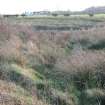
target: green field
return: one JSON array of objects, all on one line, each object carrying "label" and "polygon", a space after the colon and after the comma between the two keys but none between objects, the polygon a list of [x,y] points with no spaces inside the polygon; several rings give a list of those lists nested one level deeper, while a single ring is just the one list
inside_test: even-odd
[{"label": "green field", "polygon": [[28,23],[32,24],[41,25],[71,25],[78,24],[76,25],[86,24],[91,23],[89,24],[94,23],[101,22],[105,21],[105,14],[98,14],[94,15],[93,17],[91,17],[87,15],[73,15],[68,17],[62,16],[56,16],[58,17],[50,16],[43,16],[45,17],[41,16],[27,16],[23,18],[23,17],[14,18],[10,19],[12,18],[9,19],[13,21],[14,19],[14,22],[23,23],[24,23],[24,22],[28,24]]}]

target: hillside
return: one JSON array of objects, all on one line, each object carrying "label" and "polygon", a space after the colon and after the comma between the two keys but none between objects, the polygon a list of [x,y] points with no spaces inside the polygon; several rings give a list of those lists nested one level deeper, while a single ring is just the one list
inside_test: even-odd
[{"label": "hillside", "polygon": [[105,105],[105,88],[104,90],[105,82],[105,23],[105,17],[88,17],[84,16],[82,17],[42,17],[36,17],[2,18],[0,20],[0,105]]},{"label": "hillside", "polygon": [[84,10],[83,12],[88,13],[96,13],[96,14],[100,13],[102,13],[100,14],[105,13],[105,6],[101,6],[103,7],[91,7]]}]

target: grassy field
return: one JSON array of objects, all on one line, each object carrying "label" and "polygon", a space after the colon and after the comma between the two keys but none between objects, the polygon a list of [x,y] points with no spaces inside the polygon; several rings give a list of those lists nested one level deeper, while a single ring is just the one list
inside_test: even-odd
[{"label": "grassy field", "polygon": [[72,15],[68,17],[64,16],[59,16],[55,17],[51,16],[44,16],[46,17],[39,16],[33,17],[35,16],[29,16],[22,18],[24,17],[13,18],[9,19],[12,20],[13,23],[13,19],[15,23],[25,23],[33,25],[62,25],[67,26],[65,25],[70,25],[70,26],[75,24],[78,25],[92,23],[90,24],[95,23],[96,24],[98,22],[103,22],[105,18],[105,14],[96,14],[98,15],[93,15],[95,16],[91,17],[87,15]]},{"label": "grassy field", "polygon": [[1,18],[0,21],[0,105],[105,105],[105,24],[104,26],[105,20],[105,16],[102,14],[98,15],[91,17],[86,15],[65,17],[61,16],[55,17],[33,17]]}]

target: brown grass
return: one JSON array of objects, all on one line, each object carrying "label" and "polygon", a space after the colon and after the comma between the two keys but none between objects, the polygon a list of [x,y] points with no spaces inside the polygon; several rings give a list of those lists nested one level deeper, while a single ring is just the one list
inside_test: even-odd
[{"label": "brown grass", "polygon": [[[104,49],[96,50],[88,49],[83,49],[82,46],[85,42],[90,45],[91,43],[91,45],[97,42],[104,41],[105,39],[105,27],[101,28],[93,28],[88,30],[68,31],[61,32],[55,31],[54,32],[48,31],[37,31],[33,30],[33,26],[29,25],[26,25],[28,26],[16,24],[14,25],[4,21],[3,20],[0,24],[0,63],[4,60],[10,64],[12,62],[14,65],[11,66],[16,67],[19,69],[23,68],[22,69],[21,73],[32,79],[34,78],[30,76],[33,74],[32,69],[28,69],[27,70],[28,66],[33,65],[30,67],[34,67],[37,65],[50,65],[55,69],[61,72],[64,72],[70,74],[75,74],[90,72],[100,72],[105,73],[105,53]],[[5,97],[2,100],[4,103],[2,104],[0,102],[0,105],[24,105],[28,105],[27,102],[32,101],[32,105],[47,105],[46,102],[47,101],[43,102],[42,101],[37,99],[37,97],[34,90],[29,90],[33,92],[30,94],[25,90],[22,87],[18,86],[14,83],[0,80],[0,97]],[[69,49],[70,51],[68,54],[65,50],[65,47],[66,49],[68,43],[72,44],[70,43],[74,42],[75,46],[73,46],[73,49]],[[13,99],[13,103],[5,103],[5,99],[6,98],[10,99]],[[56,96],[60,97],[61,93],[60,95],[55,92],[55,98]],[[19,64],[19,67],[15,66]],[[62,97],[64,98],[68,95],[64,96]],[[100,94],[102,93],[99,90]],[[96,94],[96,90],[94,90],[95,92]],[[82,44],[80,43],[83,42]],[[77,47],[79,46],[80,48]]]}]

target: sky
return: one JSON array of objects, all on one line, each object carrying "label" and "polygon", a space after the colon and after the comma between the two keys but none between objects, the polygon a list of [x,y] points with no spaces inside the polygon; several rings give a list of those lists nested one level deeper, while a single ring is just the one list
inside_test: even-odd
[{"label": "sky", "polygon": [[68,10],[75,11],[79,11],[92,6],[105,6],[105,0],[0,0],[0,14],[15,14],[19,13],[19,14],[24,12],[27,11],[40,11],[47,10],[51,11],[60,10]]}]

